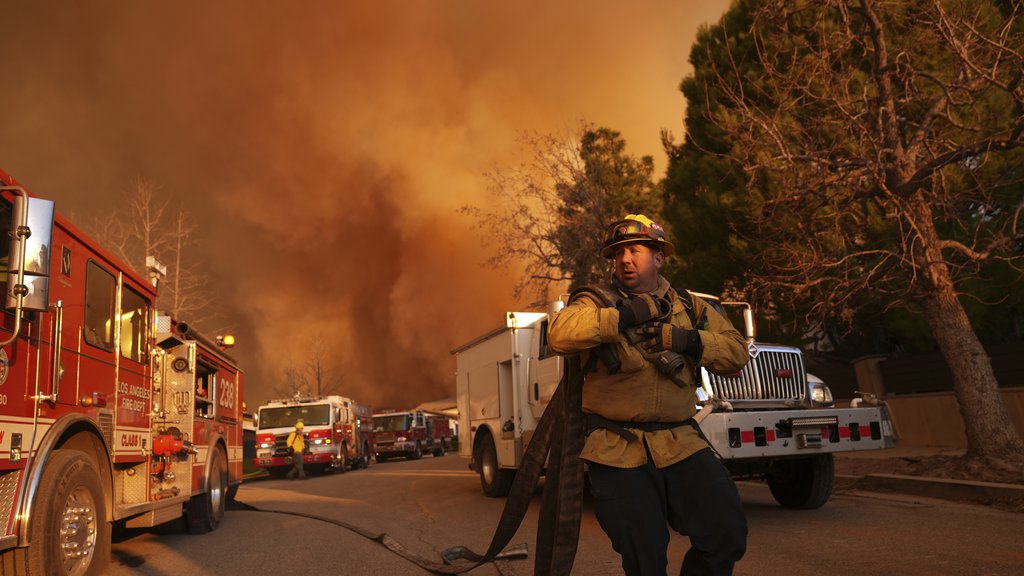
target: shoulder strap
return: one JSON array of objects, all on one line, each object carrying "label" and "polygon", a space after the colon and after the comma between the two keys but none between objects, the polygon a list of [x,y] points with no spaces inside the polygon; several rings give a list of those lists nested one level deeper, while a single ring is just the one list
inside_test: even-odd
[{"label": "shoulder strap", "polygon": [[693,296],[685,289],[676,291],[683,302],[685,311],[687,314],[691,323],[691,327],[694,329],[701,329],[698,325],[698,321],[695,310],[695,305]]},{"label": "shoulder strap", "polygon": [[[583,295],[590,296],[606,307],[614,307],[621,296],[618,292],[613,289],[606,286],[598,285],[589,285],[578,288],[570,293],[570,302],[578,296]],[[701,329],[698,325],[699,321],[696,312],[694,298],[688,290],[671,288],[678,294],[684,305],[685,311],[694,329]]]},{"label": "shoulder strap", "polygon": [[589,285],[578,288],[570,293],[570,302],[578,296],[585,295],[592,297],[606,307],[615,307],[617,301],[621,296],[614,290],[608,287],[599,285]]}]

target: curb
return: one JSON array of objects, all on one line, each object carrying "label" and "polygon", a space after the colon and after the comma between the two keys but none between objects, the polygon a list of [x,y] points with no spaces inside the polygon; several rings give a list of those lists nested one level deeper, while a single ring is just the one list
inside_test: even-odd
[{"label": "curb", "polygon": [[909,476],[890,474],[871,474],[863,476],[836,475],[836,489],[899,493],[930,498],[995,506],[1004,509],[1024,511],[1024,485],[959,480],[931,477]]}]

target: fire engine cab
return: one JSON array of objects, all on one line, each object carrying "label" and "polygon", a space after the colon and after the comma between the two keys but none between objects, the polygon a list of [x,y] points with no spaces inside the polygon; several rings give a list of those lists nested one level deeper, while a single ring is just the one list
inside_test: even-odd
[{"label": "fire engine cab", "polygon": [[452,432],[448,416],[441,414],[436,414],[420,411],[402,411],[384,410],[373,414],[373,428],[376,440],[376,459],[378,463],[383,462],[392,457],[404,457],[408,459],[420,459],[425,451],[436,457],[444,456],[452,441]]},{"label": "fire engine cab", "polygon": [[372,409],[343,396],[332,395],[319,397],[300,397],[270,401],[257,410],[257,454],[253,464],[276,476],[283,476],[292,468],[294,455],[289,453],[286,443],[289,434],[293,432],[297,422],[302,421],[307,450],[303,456],[305,465],[317,466],[324,472],[338,471],[343,473],[348,469],[364,468],[368,466],[374,443],[371,425]]},{"label": "fire engine cab", "polygon": [[129,527],[148,527],[184,517],[191,532],[214,530],[221,521],[229,491],[241,481],[243,372],[217,344],[183,323],[156,313],[156,288],[54,211],[54,203],[32,196],[11,177],[0,170],[0,280],[5,280],[6,298],[0,324],[0,565],[16,574],[98,574],[109,559],[112,522]]}]

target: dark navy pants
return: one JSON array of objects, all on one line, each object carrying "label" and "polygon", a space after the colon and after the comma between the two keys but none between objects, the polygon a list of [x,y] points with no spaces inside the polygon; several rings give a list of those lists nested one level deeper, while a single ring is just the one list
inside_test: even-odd
[{"label": "dark navy pants", "polygon": [[691,547],[684,559],[680,572],[680,576],[715,575],[731,575],[735,563],[743,556],[746,547],[747,525],[737,489],[727,470],[709,449],[704,449],[677,463],[658,470],[649,457],[645,466],[625,469],[588,462],[591,487],[597,519],[618,553],[622,556],[622,565],[627,576],[662,576],[667,574],[667,548],[670,538],[669,527],[690,538]]}]

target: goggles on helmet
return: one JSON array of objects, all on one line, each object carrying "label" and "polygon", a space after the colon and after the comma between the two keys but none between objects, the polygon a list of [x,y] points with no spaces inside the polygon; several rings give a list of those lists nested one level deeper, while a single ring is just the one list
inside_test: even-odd
[{"label": "goggles on helmet", "polygon": [[673,245],[667,241],[665,232],[659,225],[643,215],[631,215],[610,225],[606,230],[602,251],[602,256],[613,259],[615,250],[619,245],[641,242],[648,243],[659,249],[666,255],[670,255],[674,250]]}]

